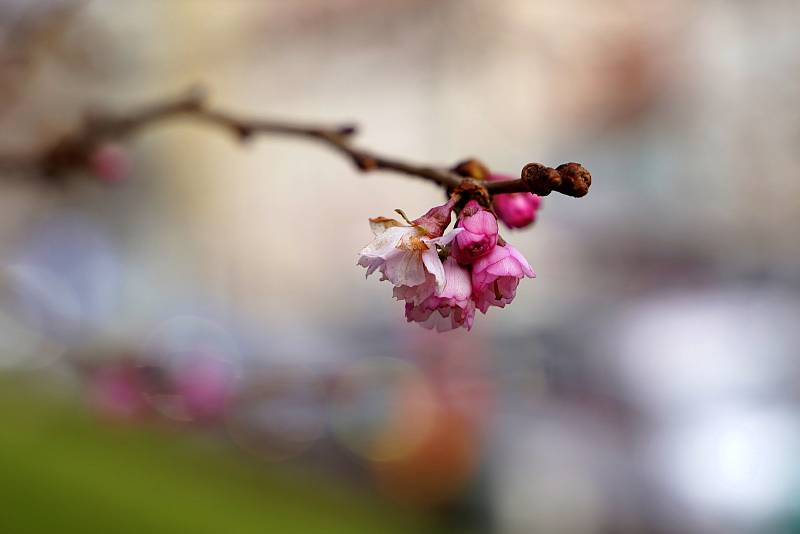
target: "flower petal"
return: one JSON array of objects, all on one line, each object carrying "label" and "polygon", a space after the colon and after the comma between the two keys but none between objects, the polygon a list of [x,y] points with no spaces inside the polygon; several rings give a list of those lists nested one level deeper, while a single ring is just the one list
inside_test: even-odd
[{"label": "flower petal", "polygon": [[445,261],[443,265],[446,282],[445,287],[440,291],[437,294],[443,298],[454,299],[458,301],[464,301],[469,298],[472,292],[472,284],[470,274],[468,271],[459,265],[454,257],[450,256]]},{"label": "flower petal", "polygon": [[435,278],[431,275],[427,273],[425,282],[423,284],[415,286],[397,286],[393,288],[393,296],[399,300],[404,300],[414,305],[418,305],[434,294],[435,288]]},{"label": "flower petal", "polygon": [[370,258],[379,257],[384,258],[396,248],[406,234],[410,231],[414,231],[413,229],[405,227],[392,227],[379,235],[363,249],[359,255]]},{"label": "flower petal", "polygon": [[388,257],[385,264],[384,274],[391,283],[397,286],[405,285],[408,286],[416,286],[425,282],[426,273],[421,256],[418,252],[412,251],[404,251],[398,249],[397,253]]},{"label": "flower petal", "polygon": [[437,238],[431,238],[433,239],[426,238],[422,240],[427,243],[432,244],[439,245],[443,247],[447,245],[460,233],[465,229],[462,228],[454,228],[442,236]]},{"label": "flower petal", "polygon": [[434,246],[429,245],[429,249],[422,253],[422,262],[429,273],[434,276],[436,283],[436,292],[439,293],[444,290],[446,283],[446,279],[444,267],[439,257],[438,252]]},{"label": "flower petal", "polygon": [[493,276],[497,277],[510,276],[519,278],[523,277],[523,272],[522,267],[518,261],[514,258],[509,256],[489,266],[485,272]]},{"label": "flower petal", "polygon": [[370,227],[376,237],[380,235],[390,228],[395,227],[400,227],[405,226],[397,220],[384,217],[378,217],[369,219]]},{"label": "flower petal", "polygon": [[506,245],[510,250],[511,256],[518,261],[525,275],[532,278],[536,278],[536,275],[529,263],[523,255],[516,249],[510,245]]},{"label": "flower petal", "polygon": [[486,210],[482,210],[469,217],[464,217],[459,220],[461,227],[465,228],[468,231],[477,234],[496,235],[498,232],[498,225],[495,216],[490,212]]}]

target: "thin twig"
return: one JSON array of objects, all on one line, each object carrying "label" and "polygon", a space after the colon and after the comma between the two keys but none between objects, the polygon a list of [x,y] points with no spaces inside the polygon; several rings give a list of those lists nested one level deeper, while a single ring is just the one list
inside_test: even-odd
[{"label": "thin twig", "polygon": [[420,165],[377,154],[354,146],[351,140],[358,130],[354,125],[330,126],[305,125],[273,120],[249,119],[207,107],[202,91],[193,90],[180,97],[140,109],[126,115],[90,114],[80,128],[29,154],[0,154],[0,171],[32,172],[38,171],[47,176],[57,176],[86,167],[94,151],[105,142],[123,140],[150,126],[179,117],[195,119],[227,130],[242,142],[258,135],[281,135],[301,137],[319,141],[349,158],[358,169],[365,172],[379,170],[391,171],[428,180],[450,191],[479,191],[487,197],[498,193],[531,192],[547,196],[552,190],[571,196],[585,196],[591,181],[591,175],[577,163],[564,164],[554,169],[538,164],[529,164],[523,170],[521,179],[498,182],[484,182],[449,169]]}]

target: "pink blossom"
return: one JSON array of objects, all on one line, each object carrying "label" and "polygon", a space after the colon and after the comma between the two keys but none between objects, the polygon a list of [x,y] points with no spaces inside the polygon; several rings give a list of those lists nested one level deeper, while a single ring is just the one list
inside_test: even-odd
[{"label": "pink blossom", "polygon": [[[498,194],[493,197],[493,203],[495,211],[504,224],[510,228],[521,228],[527,226],[536,220],[536,214],[541,205],[541,197],[535,194],[522,192],[524,193]],[[500,181],[514,179],[510,177],[501,175],[492,175],[487,179],[490,181]]]},{"label": "pink blossom", "polygon": [[371,226],[376,238],[360,252],[358,264],[367,268],[367,276],[378,270],[382,275],[382,280],[388,280],[395,286],[415,287],[424,284],[429,273],[433,276],[437,288],[443,288],[445,281],[445,275],[437,246],[443,247],[450,243],[461,230],[455,229],[443,235],[444,228],[434,228],[435,233],[439,233],[439,237],[432,237],[428,230],[417,225],[405,226],[396,220],[384,218],[370,219]]},{"label": "pink blossom", "polygon": [[206,420],[215,419],[222,415],[233,392],[233,386],[230,374],[223,362],[207,357],[199,357],[181,370],[176,378],[177,390],[183,401],[186,411],[195,420]]},{"label": "pink blossom", "polygon": [[484,313],[492,306],[503,307],[513,300],[519,281],[524,277],[535,277],[534,271],[522,254],[509,244],[494,248],[488,255],[481,258],[472,265],[472,280],[473,298],[477,307]]},{"label": "pink blossom", "polygon": [[437,290],[420,302],[413,298],[420,296],[412,293],[411,298],[407,298],[405,314],[408,322],[419,322],[423,327],[441,332],[463,327],[468,330],[472,327],[475,310],[475,304],[471,299],[472,288],[469,271],[460,266],[451,255],[443,263],[446,282],[441,290]]},{"label": "pink blossom", "polygon": [[[417,305],[421,303],[436,292],[436,281],[434,276],[428,273],[425,280],[422,284],[415,286],[406,286],[408,285],[397,286],[393,288],[393,295],[396,299],[405,301]],[[445,268],[443,264],[443,269]]]},{"label": "pink blossom", "polygon": [[121,181],[128,177],[131,171],[130,159],[127,153],[120,145],[113,143],[105,143],[96,148],[90,157],[89,165],[92,173],[106,182],[112,183]]},{"label": "pink blossom", "polygon": [[135,366],[127,364],[115,364],[98,370],[92,374],[90,385],[90,395],[92,406],[102,415],[114,419],[130,419],[141,415],[148,410],[141,388],[140,380]]},{"label": "pink blossom", "polygon": [[459,215],[457,227],[464,228],[462,232],[456,236],[453,248],[453,254],[461,264],[470,264],[479,258],[488,254],[496,246],[498,238],[498,227],[496,218],[492,213],[481,206],[474,200],[470,200]]}]

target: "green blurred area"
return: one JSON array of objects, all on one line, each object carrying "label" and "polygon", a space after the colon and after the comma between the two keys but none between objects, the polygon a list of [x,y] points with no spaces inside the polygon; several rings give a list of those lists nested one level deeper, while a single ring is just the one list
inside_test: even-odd
[{"label": "green blurred area", "polygon": [[203,533],[354,533],[433,532],[433,525],[425,519],[397,510],[348,486],[285,466],[270,467],[242,457],[226,447],[204,447],[184,435],[138,427],[111,427],[100,424],[72,402],[38,393],[0,376],[0,532],[4,534],[45,533]]}]

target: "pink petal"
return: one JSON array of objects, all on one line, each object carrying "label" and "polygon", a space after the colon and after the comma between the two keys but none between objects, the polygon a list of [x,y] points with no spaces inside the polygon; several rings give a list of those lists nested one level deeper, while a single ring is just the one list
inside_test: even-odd
[{"label": "pink petal", "polygon": [[526,276],[533,278],[537,277],[536,276],[534,271],[524,256],[516,249],[510,245],[506,244],[507,248],[509,248],[512,257],[516,259],[519,263],[522,269]]},{"label": "pink petal", "polygon": [[445,261],[443,265],[446,282],[443,290],[436,293],[443,298],[451,298],[459,300],[464,300],[468,299],[472,291],[472,283],[470,273],[459,265],[453,256],[449,256]]},{"label": "pink petal", "polygon": [[461,221],[461,226],[468,231],[477,234],[483,234],[492,235],[498,233],[498,227],[496,218],[488,210],[482,210],[473,215],[474,216],[464,217]]},{"label": "pink petal", "polygon": [[495,277],[511,276],[516,277],[523,277],[523,271],[521,266],[517,260],[511,257],[507,257],[489,266],[486,270],[487,273]]}]

